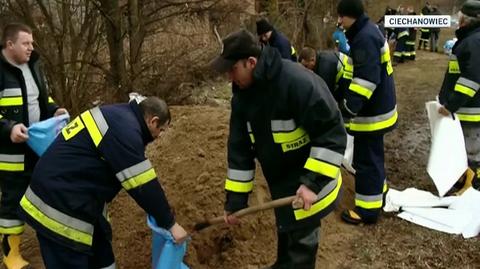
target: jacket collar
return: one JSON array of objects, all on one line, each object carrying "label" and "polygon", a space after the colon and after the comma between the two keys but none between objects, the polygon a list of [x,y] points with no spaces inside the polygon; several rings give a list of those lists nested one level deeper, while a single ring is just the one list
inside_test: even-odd
[{"label": "jacket collar", "polygon": [[480,23],[478,23],[470,25],[457,29],[455,33],[459,41],[463,39],[476,32],[480,32]]},{"label": "jacket collar", "polygon": [[348,39],[349,42],[352,42],[355,37],[362,28],[368,23],[369,19],[369,18],[366,14],[362,14],[359,18],[357,18],[355,22],[352,25],[346,32],[345,34]]},{"label": "jacket collar", "polygon": [[140,107],[137,102],[138,101],[133,100],[129,102],[129,105],[137,119],[140,125],[141,130],[142,134],[142,138],[145,146],[154,140],[145,122],[143,115],[143,113]]}]

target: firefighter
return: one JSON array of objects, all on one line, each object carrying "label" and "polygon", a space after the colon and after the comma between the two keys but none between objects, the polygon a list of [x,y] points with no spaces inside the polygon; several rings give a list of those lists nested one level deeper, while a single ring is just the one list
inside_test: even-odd
[{"label": "firefighter", "polygon": [[[421,50],[422,48],[425,50],[427,50],[429,44],[431,32],[430,33],[430,28],[422,28],[420,29],[421,35],[419,41],[418,50]],[[426,4],[422,9],[420,15],[426,15],[424,16],[430,15],[431,11],[432,11],[432,7],[429,2],[426,2]]]},{"label": "firefighter", "polygon": [[49,96],[40,63],[39,55],[33,49],[33,36],[30,27],[22,24],[12,23],[5,26],[3,30],[0,58],[0,188],[1,192],[0,205],[0,232],[3,236],[2,243],[2,248],[4,255],[3,261],[8,269],[16,269],[28,266],[28,262],[24,260],[20,252],[21,235],[24,230],[24,222],[17,216],[18,204],[30,181],[30,177],[38,157],[25,143],[28,139],[27,129],[30,124],[68,112],[63,108],[59,108]]},{"label": "firefighter", "polygon": [[463,191],[472,185],[478,190],[480,186],[480,96],[478,92],[480,88],[480,74],[478,68],[480,61],[480,53],[478,46],[480,39],[480,1],[474,1],[470,0],[464,3],[459,14],[459,29],[455,32],[458,40],[454,46],[450,58],[449,63],[439,95],[439,100],[442,105],[439,110],[439,113],[445,116],[451,116],[451,113],[455,113],[460,120],[464,136],[468,160],[469,169],[463,182]]},{"label": "firefighter", "polygon": [[352,78],[352,70],[345,69],[353,65],[347,63],[349,57],[341,52],[329,51],[322,51],[316,52],[312,47],[304,47],[299,55],[299,62],[306,68],[311,70],[321,77],[326,83],[332,94],[337,102],[343,100],[343,93],[337,89],[341,88],[345,89],[344,83],[348,86]]},{"label": "firefighter", "polygon": [[151,162],[145,157],[145,146],[166,131],[170,121],[170,113],[165,101],[155,97],[149,97],[143,100],[137,98],[129,103],[96,107],[84,112],[68,124],[41,158],[34,170],[31,183],[20,202],[21,212],[28,223],[36,232],[45,266],[49,269],[74,268],[116,268],[111,243],[111,230],[107,219],[106,206],[122,188],[149,214],[154,217],[158,226],[170,230],[175,240],[179,241],[186,236],[185,230],[176,222]]},{"label": "firefighter", "polygon": [[253,188],[255,169],[255,157],[259,161],[268,184],[272,199],[296,195],[304,201],[304,207],[299,209],[288,207],[275,209],[278,242],[277,249],[277,260],[271,268],[293,268],[314,269],[319,238],[320,219],[333,210],[342,182],[340,170],[346,143],[346,134],[341,116],[334,99],[321,78],[300,65],[284,59],[277,50],[268,46],[262,48],[251,33],[243,29],[229,35],[223,39],[224,50],[211,64],[213,68],[220,73],[228,73],[232,84],[233,92],[228,145],[228,169],[225,184],[226,195],[225,210],[225,221],[229,224],[238,223],[237,219],[231,214],[247,206],[248,198]]},{"label": "firefighter", "polygon": [[[412,27],[408,29],[409,31],[408,40],[406,41],[407,53],[407,60],[415,60],[416,58],[416,43],[417,29],[413,27]],[[412,6],[407,7],[407,14],[413,16],[417,15],[416,14]]]},{"label": "firefighter", "polygon": [[259,36],[260,42],[264,45],[271,46],[278,49],[283,59],[289,59],[295,62],[297,61],[297,54],[295,48],[291,44],[284,34],[280,32],[271,25],[267,20],[262,18],[256,22],[257,35]]},{"label": "firefighter", "polygon": [[[396,28],[395,30],[396,40],[396,44],[394,54],[394,65],[405,62],[405,60],[409,59],[410,55],[410,54],[408,46],[408,42],[410,39],[409,35],[410,35],[409,29],[407,28]],[[402,15],[406,15],[406,12],[404,7],[403,6],[399,6],[397,12],[397,14]]]},{"label": "firefighter", "polygon": [[337,7],[339,22],[343,24],[347,30],[346,34],[351,45],[350,56],[353,66],[353,77],[349,87],[343,90],[345,95],[344,100],[339,104],[348,132],[354,136],[354,147],[353,166],[356,170],[355,179],[355,208],[343,211],[342,219],[348,223],[354,224],[365,223],[376,223],[378,219],[383,203],[383,195],[387,190],[384,162],[384,134],[396,127],[397,120],[396,99],[388,44],[380,31],[369,19],[364,12],[362,0],[341,0]]}]

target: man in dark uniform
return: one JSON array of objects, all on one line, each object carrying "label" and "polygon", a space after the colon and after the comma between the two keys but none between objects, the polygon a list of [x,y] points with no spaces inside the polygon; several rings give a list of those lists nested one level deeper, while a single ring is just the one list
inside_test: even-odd
[{"label": "man in dark uniform", "polygon": [[211,63],[213,68],[220,73],[228,73],[233,87],[232,107],[228,145],[228,169],[225,184],[226,195],[225,212],[225,221],[231,225],[239,221],[231,214],[247,206],[249,194],[252,190],[255,171],[255,158],[259,161],[268,184],[273,199],[294,195],[303,200],[305,207],[298,209],[284,207],[275,209],[278,241],[276,263],[268,268],[283,269],[314,269],[318,246],[320,220],[334,208],[342,182],[340,170],[346,143],[346,135],[341,115],[333,98],[323,80],[300,65],[289,60],[282,59],[278,50],[268,46],[262,48],[251,33],[245,30],[232,33],[223,40],[224,48],[222,54]]},{"label": "man in dark uniform", "polygon": [[293,61],[297,61],[297,55],[295,49],[291,44],[284,34],[279,31],[272,26],[266,19],[261,19],[256,22],[257,32],[258,37],[259,35],[260,42],[264,45],[272,46],[277,49],[280,53],[281,57],[285,59],[289,59]]},{"label": "man in dark uniform", "polygon": [[455,32],[458,39],[452,50],[452,53],[439,96],[439,100],[442,105],[438,112],[449,117],[453,112],[460,120],[464,136],[468,160],[469,168],[473,173],[467,171],[463,184],[465,189],[473,185],[476,189],[480,189],[480,94],[478,93],[480,88],[480,74],[479,70],[480,60],[480,52],[479,48],[480,40],[480,1],[469,0],[463,4],[460,14],[459,21],[459,29]]}]

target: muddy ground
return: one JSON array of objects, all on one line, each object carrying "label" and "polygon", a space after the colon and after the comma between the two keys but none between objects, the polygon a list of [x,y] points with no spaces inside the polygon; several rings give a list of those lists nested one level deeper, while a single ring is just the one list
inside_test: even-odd
[{"label": "muddy ground", "polygon": [[[214,106],[190,106],[172,107],[173,121],[171,128],[162,140],[149,147],[148,153],[172,204],[175,209],[179,223],[187,227],[204,218],[216,216],[222,213],[224,200],[223,185],[226,168],[226,143],[228,131],[229,109],[228,102],[220,101]],[[341,222],[339,216],[341,210],[353,204],[353,179],[345,173],[344,196],[339,208],[322,222],[321,244],[318,253],[317,268],[480,268],[480,238],[468,239],[429,230],[404,221],[392,215],[385,214],[376,226],[350,226]],[[435,190],[425,171],[429,147],[429,132],[424,103],[435,98],[440,86],[447,63],[447,55],[419,52],[416,61],[394,67],[400,119],[398,129],[386,136],[386,164],[391,187],[399,189],[415,187],[431,191]],[[186,263],[195,269],[217,268],[254,269],[273,263],[276,253],[273,212],[266,212],[245,218],[242,224],[237,227],[215,226],[194,235],[188,249]],[[146,225],[146,216],[126,193],[122,192],[112,205],[110,211],[114,234],[114,248],[119,268],[150,268],[151,237],[149,229]],[[36,268],[43,268],[36,240],[31,230],[28,229],[23,247],[26,256]],[[251,205],[269,200],[268,190],[259,169],[257,169],[257,184],[250,200]]]}]

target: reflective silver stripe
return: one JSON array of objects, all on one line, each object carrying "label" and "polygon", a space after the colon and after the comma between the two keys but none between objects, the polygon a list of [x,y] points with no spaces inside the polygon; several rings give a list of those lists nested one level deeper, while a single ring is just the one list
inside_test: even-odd
[{"label": "reflective silver stripe", "polygon": [[347,62],[349,65],[353,65],[353,59],[351,57],[347,56],[348,57]]},{"label": "reflective silver stripe", "polygon": [[379,115],[370,117],[356,117],[352,119],[352,122],[355,123],[372,123],[381,122],[391,118],[396,112],[396,105],[395,108],[391,111],[384,114]]},{"label": "reflective silver stripe", "polygon": [[449,58],[450,61],[457,61],[457,56],[455,54],[451,54]]},{"label": "reflective silver stripe", "polygon": [[480,88],[480,84],[479,84],[476,82],[463,77],[460,77],[457,81],[457,83],[468,87],[469,88],[474,89],[472,90],[476,91]]},{"label": "reflective silver stripe", "polygon": [[373,92],[376,89],[377,85],[367,80],[356,77],[354,79],[353,77],[352,83],[358,84],[359,85]]},{"label": "reflective silver stripe", "polygon": [[273,132],[284,131],[292,131],[296,129],[296,125],[294,120],[292,119],[288,119],[290,120],[272,120],[271,123],[271,127]]},{"label": "reflective silver stripe", "polygon": [[227,175],[228,179],[239,181],[245,181],[243,182],[250,181],[254,178],[255,170],[243,170],[231,169],[229,168],[227,172]]},{"label": "reflective silver stripe", "polygon": [[333,180],[332,180],[324,187],[322,189],[317,195],[317,200],[323,199],[325,197],[335,189],[338,183],[338,177],[337,175],[337,179]]},{"label": "reflective silver stripe", "polygon": [[462,107],[458,109],[456,113],[465,114],[471,114],[475,115],[480,114],[480,108],[478,107]]},{"label": "reflective silver stripe", "polygon": [[106,203],[105,202],[102,212],[103,217],[108,220],[108,204]]},{"label": "reflective silver stripe", "polygon": [[388,51],[389,50],[389,46],[387,40],[384,44],[384,45],[381,49],[381,53],[382,55]]},{"label": "reflective silver stripe", "polygon": [[96,107],[92,109],[91,108],[90,112],[95,121],[98,128],[102,135],[103,136],[105,135],[108,129],[108,125],[99,107]]},{"label": "reflective silver stripe", "polygon": [[247,121],[247,129],[249,133],[252,133],[252,130],[250,122]]},{"label": "reflective silver stripe", "polygon": [[21,88],[7,88],[3,90],[3,97],[9,97],[22,96]]},{"label": "reflective silver stripe", "polygon": [[343,160],[343,155],[329,149],[320,147],[312,147],[310,153],[310,157],[321,160],[323,160],[335,165],[340,166]]},{"label": "reflective silver stripe", "polygon": [[30,187],[28,187],[25,193],[25,197],[40,211],[49,218],[54,220],[64,225],[75,229],[82,232],[92,235],[94,230],[94,226],[84,221],[67,215],[50,206],[44,202],[32,191]]},{"label": "reflective silver stripe", "polygon": [[121,182],[125,181],[142,173],[147,171],[152,168],[151,162],[148,159],[132,166],[121,171],[116,174],[117,179]]},{"label": "reflective silver stripe", "polygon": [[364,195],[356,193],[355,198],[355,199],[368,202],[381,201],[383,200],[383,194],[373,195]]},{"label": "reflective silver stripe", "polygon": [[21,226],[25,223],[24,222],[19,220],[5,219],[0,219],[0,227],[6,227],[4,228],[11,227]]},{"label": "reflective silver stripe", "polygon": [[337,72],[341,70],[341,68],[342,70],[344,66],[343,63],[345,59],[345,57],[349,57],[346,54],[339,52],[339,60],[337,64]]},{"label": "reflective silver stripe", "polygon": [[101,269],[116,269],[116,265],[115,262],[110,265],[106,267],[98,268]]},{"label": "reflective silver stripe", "polygon": [[4,154],[0,154],[0,162],[18,163],[23,163],[24,161],[24,155],[14,155]]}]

